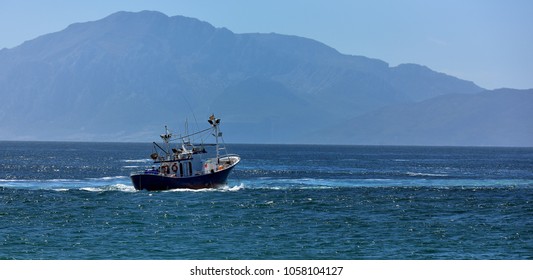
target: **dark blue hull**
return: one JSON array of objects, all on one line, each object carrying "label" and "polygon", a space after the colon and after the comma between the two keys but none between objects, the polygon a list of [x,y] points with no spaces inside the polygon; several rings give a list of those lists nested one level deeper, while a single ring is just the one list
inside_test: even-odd
[{"label": "dark blue hull", "polygon": [[156,174],[136,174],[130,176],[135,189],[139,190],[158,191],[176,189],[195,189],[214,188],[225,184],[230,173],[234,166],[234,165],[226,169],[209,174],[189,177],[181,177],[183,178],[163,176]]}]

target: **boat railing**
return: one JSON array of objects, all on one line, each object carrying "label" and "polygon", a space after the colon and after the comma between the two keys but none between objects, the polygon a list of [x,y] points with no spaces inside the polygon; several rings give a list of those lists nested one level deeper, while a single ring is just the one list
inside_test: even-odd
[{"label": "boat railing", "polygon": [[229,165],[229,166],[237,164],[240,160],[240,156],[236,154],[228,154],[219,157],[219,164],[221,160],[222,161],[228,161],[230,162],[225,163]]},{"label": "boat railing", "polygon": [[223,154],[225,155],[221,155],[220,158],[235,157],[241,157],[237,154]]}]

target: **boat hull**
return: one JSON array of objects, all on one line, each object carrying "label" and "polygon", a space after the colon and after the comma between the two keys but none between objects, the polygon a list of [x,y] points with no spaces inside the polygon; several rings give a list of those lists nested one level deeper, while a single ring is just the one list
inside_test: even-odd
[{"label": "boat hull", "polygon": [[197,189],[214,188],[225,185],[225,184],[230,173],[235,165],[233,165],[225,169],[208,174],[189,177],[185,177],[179,178],[175,177],[163,176],[159,174],[135,174],[131,175],[132,182],[136,190],[159,191],[178,189]]}]

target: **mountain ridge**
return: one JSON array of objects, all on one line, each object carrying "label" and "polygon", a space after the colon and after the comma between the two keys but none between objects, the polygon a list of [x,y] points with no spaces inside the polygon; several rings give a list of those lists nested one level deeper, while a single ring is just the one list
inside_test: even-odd
[{"label": "mountain ridge", "polygon": [[[118,12],[100,20],[72,24],[60,31],[40,36],[11,49],[0,50],[0,96],[7,101],[0,105],[0,139],[35,139],[109,141],[150,141],[164,124],[181,125],[181,120],[192,115],[201,116],[216,113],[223,119],[234,142],[275,143],[298,143],[313,142],[303,137],[312,131],[393,106],[413,104],[448,94],[475,94],[484,90],[473,83],[414,64],[404,64],[392,67],[382,60],[362,56],[341,54],[336,50],[315,40],[292,35],[253,33],[236,34],[225,28],[217,28],[206,22],[181,16],[169,17],[159,12],[145,11],[137,13]],[[269,127],[269,132],[265,131],[260,127]],[[24,132],[19,131],[21,126],[26,128]]]},{"label": "mountain ridge", "polygon": [[[357,133],[340,135],[343,140],[336,143],[348,144],[395,145],[446,146],[531,146],[533,137],[533,125],[528,121],[533,115],[530,110],[533,106],[533,89],[525,90],[509,89],[504,88],[493,90],[487,90],[474,95],[452,94],[436,97],[409,105],[396,105],[392,107],[379,109],[370,113],[359,116],[350,120],[345,124],[338,124],[333,128],[315,132],[314,137],[329,135],[334,131],[348,128],[352,131],[360,131],[365,133],[364,137]],[[330,136],[320,141],[334,141]]]}]

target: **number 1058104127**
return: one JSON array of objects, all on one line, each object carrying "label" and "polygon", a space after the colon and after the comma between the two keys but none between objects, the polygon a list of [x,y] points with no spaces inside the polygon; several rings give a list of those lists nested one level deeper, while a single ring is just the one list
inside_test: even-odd
[{"label": "number 1058104127", "polygon": [[343,268],[344,267],[284,267],[284,275],[292,275],[290,276],[297,275],[325,275],[330,276],[341,275]]}]

